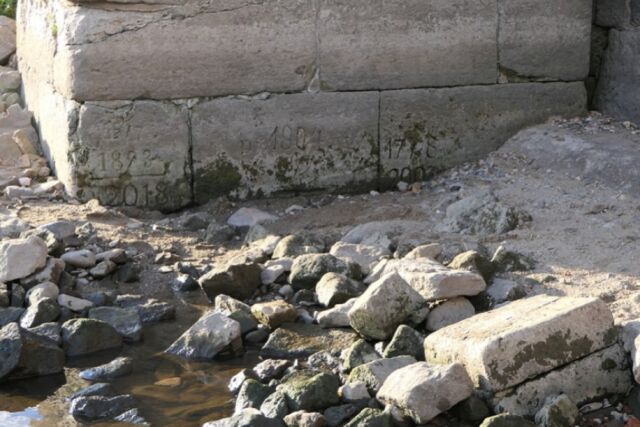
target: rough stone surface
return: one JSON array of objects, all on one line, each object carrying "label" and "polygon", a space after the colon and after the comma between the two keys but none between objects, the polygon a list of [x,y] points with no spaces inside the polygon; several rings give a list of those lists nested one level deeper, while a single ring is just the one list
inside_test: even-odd
[{"label": "rough stone surface", "polygon": [[0,63],[4,64],[8,61],[10,56],[16,51],[16,22],[12,19],[3,15],[0,19]]},{"label": "rough stone surface", "polygon": [[535,416],[535,420],[537,424],[543,427],[551,427],[574,426],[580,414],[580,413],[575,403],[567,396],[563,394],[558,396],[550,396],[546,399],[543,407]]},{"label": "rough stone surface", "polygon": [[364,275],[367,275],[380,259],[391,257],[391,253],[387,248],[371,245],[351,244],[343,242],[338,242],[331,247],[330,253],[335,256],[360,265],[362,271]]},{"label": "rough stone surface", "polygon": [[383,403],[395,405],[418,424],[426,423],[471,395],[473,391],[473,384],[462,364],[455,364],[443,366],[432,366],[424,362],[419,362],[394,371],[384,382],[377,394],[377,399]]},{"label": "rough stone surface", "polygon": [[307,357],[319,351],[345,348],[356,339],[357,335],[351,331],[338,329],[323,329],[316,325],[309,325],[300,323],[284,324],[271,334],[268,340],[262,348],[260,353],[263,357],[278,358],[290,358]]},{"label": "rough stone surface", "polygon": [[130,374],[133,370],[133,359],[126,357],[119,357],[105,364],[84,370],[79,373],[79,376],[84,379],[90,381],[105,381],[109,380]]},{"label": "rough stone surface", "polygon": [[377,393],[383,385],[387,378],[395,371],[409,365],[416,363],[415,358],[408,356],[401,356],[392,358],[375,360],[356,367],[350,372],[347,383],[361,382],[365,384],[370,392]]},{"label": "rough stone surface", "polygon": [[331,328],[350,327],[350,321],[348,313],[355,303],[357,299],[353,298],[343,304],[339,304],[330,309],[322,311],[317,313],[317,321],[320,326],[324,328]]},{"label": "rough stone surface", "polygon": [[121,414],[131,409],[135,406],[135,402],[132,396],[128,395],[113,396],[115,397],[97,396],[83,396],[75,398],[71,403],[69,411],[74,417],[81,419],[91,420],[111,418]]},{"label": "rough stone surface", "polygon": [[252,408],[244,409],[241,413],[236,414],[231,417],[205,423],[202,427],[253,427],[257,426],[262,427],[286,427],[282,420],[275,418],[269,418],[262,414],[259,410]]},{"label": "rough stone surface", "polygon": [[276,328],[284,323],[294,322],[298,316],[298,315],[294,307],[290,304],[284,301],[273,301],[271,302],[267,302],[254,304],[251,308],[251,312],[259,322],[273,329]]},{"label": "rough stone surface", "polygon": [[125,340],[132,341],[138,341],[141,339],[142,331],[142,323],[139,315],[136,310],[131,308],[107,307],[97,307],[89,309],[89,318],[99,320],[107,323],[113,327]]},{"label": "rough stone surface", "polygon": [[24,328],[32,328],[40,325],[44,323],[51,322],[57,319],[60,315],[60,308],[55,300],[48,298],[42,298],[31,304],[23,314],[20,319],[20,326]]},{"label": "rough stone surface", "polygon": [[16,279],[20,279],[28,276],[45,266],[47,257],[47,248],[45,243],[39,237],[31,236],[25,239],[17,239],[7,240],[0,242],[0,282],[8,282]]},{"label": "rough stone surface", "polygon": [[286,396],[288,406],[292,411],[303,410],[312,411],[324,409],[339,402],[338,391],[340,384],[339,378],[333,374],[308,371],[299,371],[283,379],[283,383],[277,388]]},{"label": "rough stone surface", "polygon": [[339,274],[333,273],[326,273],[316,285],[315,289],[318,298],[318,302],[326,307],[332,307],[338,304],[344,303],[353,298],[361,295],[365,291],[366,287],[360,283]]},{"label": "rough stone surface", "polygon": [[424,355],[423,344],[424,338],[422,334],[407,325],[400,325],[394,334],[391,340],[384,350],[383,357],[388,358],[405,355],[414,357],[418,360],[422,359]]},{"label": "rough stone surface", "polygon": [[62,333],[63,347],[68,356],[78,356],[92,353],[104,350],[120,347],[122,343],[122,339],[115,329],[107,323],[98,320],[90,319],[72,319],[63,323],[62,328]]},{"label": "rough stone surface", "polygon": [[293,262],[289,279],[292,286],[297,289],[313,289],[324,275],[331,272],[341,274],[353,279],[360,279],[361,273],[360,267],[356,264],[350,262],[346,262],[330,254],[307,254],[297,257]]},{"label": "rough stone surface", "polygon": [[432,331],[436,331],[450,325],[471,317],[475,314],[475,309],[469,300],[463,297],[458,297],[446,301],[431,310],[427,319],[426,326],[427,330]]},{"label": "rough stone surface", "polygon": [[241,264],[233,264],[225,267],[214,269],[199,278],[198,283],[212,302],[218,295],[224,294],[240,300],[250,298],[258,287],[261,285],[261,269],[259,265],[255,263],[243,263]]},{"label": "rough stone surface", "polygon": [[526,380],[583,357],[613,344],[617,339],[617,333],[613,325],[613,317],[605,303],[599,299],[562,297],[551,297],[543,295],[513,302],[495,310],[477,315],[432,333],[424,340],[426,362],[444,364],[458,362],[463,363],[475,385],[487,390],[498,391],[519,384]]},{"label": "rough stone surface", "polygon": [[201,360],[208,360],[212,359],[221,351],[231,344],[241,336],[241,328],[239,323],[220,313],[215,312],[211,312],[204,315],[171,345],[165,352],[171,354],[188,359]]},{"label": "rough stone surface", "polygon": [[535,427],[536,425],[532,422],[523,417],[518,415],[508,414],[501,414],[486,418],[481,424],[480,427]]}]

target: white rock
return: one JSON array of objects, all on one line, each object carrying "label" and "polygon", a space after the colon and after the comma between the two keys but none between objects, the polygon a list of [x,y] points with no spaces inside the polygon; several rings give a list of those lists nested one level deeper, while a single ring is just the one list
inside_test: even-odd
[{"label": "white rock", "polygon": [[241,228],[246,227],[250,227],[256,224],[274,221],[278,219],[278,217],[256,208],[249,208],[243,207],[238,210],[228,218],[227,222],[230,226]]},{"label": "white rock", "polygon": [[275,260],[271,260],[266,263],[264,268],[261,273],[261,279],[262,283],[266,285],[274,283],[279,277],[286,273],[290,271],[293,260],[289,258],[283,258]]},{"label": "white rock", "polygon": [[463,320],[475,315],[475,309],[469,300],[463,297],[458,297],[446,301],[431,310],[427,319],[426,328],[430,331],[436,331],[445,327]]},{"label": "white rock", "polygon": [[421,245],[415,248],[408,253],[404,258],[407,259],[415,259],[426,258],[434,260],[440,256],[442,252],[442,246],[438,243],[433,243],[431,244]]},{"label": "white rock", "polygon": [[317,321],[320,326],[324,328],[350,327],[349,311],[356,302],[356,298],[353,298],[343,304],[339,304],[331,309],[322,311],[317,313]]},{"label": "white rock", "polygon": [[356,382],[345,384],[339,388],[338,392],[344,401],[349,402],[356,402],[370,399],[370,395],[367,389],[366,384],[360,381],[354,381]]},{"label": "white rock", "polygon": [[25,277],[44,267],[46,263],[48,250],[46,245],[42,239],[34,236],[31,236],[25,239],[19,239],[7,240],[0,242],[0,282],[7,282]]},{"label": "white rock", "polygon": [[338,258],[340,258],[360,265],[363,274],[367,275],[378,262],[381,258],[388,258],[392,255],[388,248],[373,245],[355,244],[340,242],[336,242],[331,248],[330,253]]},{"label": "white rock", "polygon": [[96,264],[96,257],[95,253],[87,249],[82,249],[80,250],[72,251],[64,253],[61,258],[65,263],[71,266],[81,268],[93,268]]},{"label": "white rock", "polygon": [[458,403],[472,395],[473,391],[473,384],[464,367],[458,363],[440,366],[433,366],[423,362],[419,362],[394,371],[387,377],[377,395],[377,399],[382,403],[397,406],[417,424],[425,424],[441,413],[449,409]]},{"label": "white rock", "polygon": [[31,226],[21,219],[17,217],[6,215],[8,216],[0,216],[0,240],[8,238],[17,238],[24,231],[28,230]]},{"label": "white rock", "polygon": [[525,296],[526,292],[523,286],[511,280],[497,279],[493,279],[492,283],[486,290],[488,296],[494,304],[499,304],[508,301],[513,301]]},{"label": "white rock", "polygon": [[26,295],[26,299],[30,305],[33,304],[42,299],[47,298],[54,300],[56,300],[59,294],[59,289],[54,283],[50,282],[44,282],[35,286],[27,291]]},{"label": "white rock", "polygon": [[81,312],[94,306],[93,302],[80,298],[65,294],[61,294],[57,297],[57,301],[60,306],[68,309],[75,312]]}]

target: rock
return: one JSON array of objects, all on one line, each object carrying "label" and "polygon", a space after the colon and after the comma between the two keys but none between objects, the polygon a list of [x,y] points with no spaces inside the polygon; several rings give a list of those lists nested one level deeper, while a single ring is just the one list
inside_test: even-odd
[{"label": "rock", "polygon": [[5,64],[16,51],[16,24],[14,20],[3,15],[0,19],[0,63]]},{"label": "rock", "polygon": [[[618,339],[611,313],[603,301],[589,298],[569,298],[541,296],[516,301],[495,310],[477,315],[442,329],[425,338],[425,355],[427,362],[444,364],[456,361],[464,364],[474,382],[484,389],[498,391],[520,383],[529,378],[543,373],[611,345]],[[539,359],[539,354],[546,354],[544,359]]]},{"label": "rock", "polygon": [[452,411],[459,419],[477,424],[492,414],[484,401],[475,395],[473,395],[456,405]]},{"label": "rock", "polygon": [[42,324],[56,320],[60,315],[60,308],[56,302],[49,298],[42,298],[31,304],[23,314],[20,319],[20,326],[23,328],[32,328]]},{"label": "rock", "polygon": [[232,377],[227,385],[228,390],[235,395],[239,391],[243,383],[248,379],[256,379],[255,373],[250,369],[245,368],[240,371]]},{"label": "rock", "polygon": [[94,306],[94,303],[88,300],[64,294],[60,294],[57,299],[58,304],[63,307],[75,312],[83,312],[89,309]]},{"label": "rock", "polygon": [[105,396],[109,397],[115,395],[115,392],[111,384],[107,383],[96,383],[79,390],[66,399],[70,401],[78,397],[101,396]]},{"label": "rock", "polygon": [[100,262],[89,270],[89,274],[96,279],[100,279],[106,277],[115,271],[117,267],[115,263],[109,260],[105,260]]},{"label": "rock", "polygon": [[342,427],[392,427],[393,425],[391,415],[378,409],[366,408],[361,411],[351,420]]},{"label": "rock", "polygon": [[56,240],[63,242],[68,240],[76,236],[76,227],[72,222],[63,220],[60,220],[51,222],[38,226],[38,230],[45,231],[52,233]]},{"label": "rock", "polygon": [[428,314],[427,302],[397,274],[387,274],[374,283],[359,297],[349,312],[350,324],[360,334],[368,338],[383,340],[390,338],[400,324],[407,323],[414,325],[422,322]]},{"label": "rock", "polygon": [[274,329],[283,324],[284,323],[294,322],[298,316],[296,310],[292,305],[282,301],[277,300],[275,301],[254,304],[251,308],[251,312],[259,322]]},{"label": "rock", "polygon": [[269,337],[269,332],[267,328],[259,329],[261,328],[257,329],[257,330],[249,332],[244,338],[245,341],[250,343],[257,344],[265,342]]},{"label": "rock", "polygon": [[2,283],[0,283],[0,308],[7,307],[10,305],[10,295],[9,288],[6,284]]},{"label": "rock", "polygon": [[87,249],[82,249],[80,250],[70,251],[62,254],[61,259],[67,264],[74,267],[83,268],[87,269],[96,266],[96,257],[95,253]]},{"label": "rock", "polygon": [[31,227],[26,222],[21,219],[17,217],[7,216],[0,216],[0,240],[9,239],[14,239],[19,237],[21,233],[29,229]]},{"label": "rock", "polygon": [[463,297],[459,297],[448,300],[437,306],[430,311],[426,324],[426,329],[429,331],[435,331],[456,323],[475,315],[475,309],[469,300]]},{"label": "rock", "polygon": [[373,346],[364,340],[360,339],[355,342],[350,346],[342,351],[341,358],[343,362],[342,367],[344,371],[348,372],[357,367],[358,366],[380,359],[380,355],[375,350]]},{"label": "rock", "polygon": [[118,282],[123,283],[132,283],[138,281],[141,272],[141,268],[139,264],[133,262],[129,262],[120,266],[116,272],[114,276]]},{"label": "rock", "polygon": [[446,218],[444,222],[437,230],[440,231],[467,234],[487,235],[502,234],[515,229],[522,224],[532,219],[529,215],[514,208],[503,204],[490,191],[483,191],[449,205],[446,210]]},{"label": "rock", "polygon": [[632,376],[629,368],[628,357],[620,345],[616,344],[581,359],[512,388],[497,393],[492,400],[492,405],[497,412],[507,412],[517,415],[533,417],[542,407],[546,397],[555,395],[564,394],[574,402],[589,402],[613,394],[626,394],[632,383]]},{"label": "rock", "polygon": [[0,379],[16,379],[55,374],[63,371],[65,359],[64,353],[55,342],[26,330],[20,328],[17,323],[11,323],[0,329]]},{"label": "rock", "polygon": [[313,289],[321,278],[327,273],[331,272],[342,274],[350,278],[357,280],[361,278],[361,272],[358,265],[341,260],[329,254],[307,254],[295,258],[291,268],[291,272],[289,276],[289,281],[295,289]]},{"label": "rock", "polygon": [[384,382],[377,394],[377,398],[380,402],[397,406],[417,424],[425,424],[441,413],[448,410],[473,394],[473,384],[463,366],[459,363],[443,366],[432,366],[422,361],[399,369],[390,374]]},{"label": "rock", "polygon": [[347,243],[369,245],[389,248],[392,246],[397,247],[401,241],[407,243],[415,242],[419,244],[427,239],[426,235],[421,235],[422,230],[425,230],[424,223],[418,221],[400,220],[391,220],[389,221],[376,221],[363,224],[357,226],[348,232],[340,241]]},{"label": "rock", "polygon": [[332,307],[337,304],[341,304],[355,297],[359,296],[365,291],[366,287],[360,283],[339,274],[333,273],[326,273],[316,285],[315,289],[318,297],[318,302],[326,307]]},{"label": "rock", "polygon": [[165,352],[171,354],[188,359],[201,360],[212,360],[216,355],[241,337],[241,329],[239,323],[220,313],[214,312],[209,312],[204,315],[192,326],[179,337]]},{"label": "rock", "polygon": [[162,321],[175,319],[175,307],[171,304],[154,299],[145,297],[138,295],[120,295],[116,297],[116,304],[122,308],[134,308],[138,313],[143,324],[144,325],[153,324]]},{"label": "rock", "polygon": [[372,393],[377,393],[389,376],[395,371],[409,365],[416,363],[415,358],[408,356],[401,356],[392,358],[376,360],[356,367],[350,372],[347,383],[362,382],[366,385],[368,390]]},{"label": "rock", "polygon": [[361,270],[364,275],[368,274],[381,258],[390,258],[392,255],[388,248],[379,246],[358,244],[353,244],[342,242],[337,242],[331,247],[330,254],[336,257],[352,263],[358,264],[360,266]]},{"label": "rock", "polygon": [[21,85],[22,81],[20,72],[11,70],[13,71],[4,71],[0,72],[0,93],[13,92],[17,92]]},{"label": "rock", "polygon": [[478,252],[471,250],[459,254],[449,263],[448,267],[455,270],[467,270],[481,275],[485,281],[489,281],[493,275],[495,267],[490,261]]},{"label": "rock", "polygon": [[249,208],[243,207],[238,210],[228,218],[227,223],[231,226],[238,228],[248,228],[255,225],[274,221],[278,219],[278,217],[263,211],[256,208]]},{"label": "rock", "polygon": [[356,339],[357,335],[351,331],[339,329],[323,329],[315,325],[311,325],[300,323],[284,324],[271,334],[268,340],[260,351],[261,356],[267,358],[290,358],[307,357],[319,351],[345,348]]},{"label": "rock", "polygon": [[307,254],[316,254],[324,252],[325,244],[321,240],[309,235],[290,235],[281,239],[274,250],[273,255],[273,259],[292,258]]},{"label": "rock", "polygon": [[267,285],[274,283],[281,278],[285,276],[285,273],[290,272],[293,261],[291,258],[282,258],[277,260],[270,260],[265,263],[265,267],[261,273],[261,278],[262,284]]},{"label": "rock", "polygon": [[98,307],[89,309],[88,318],[99,320],[109,324],[127,341],[138,341],[141,339],[142,331],[142,324],[138,311],[132,308],[106,307]]},{"label": "rock", "polygon": [[317,305],[317,300],[315,292],[313,290],[304,289],[296,291],[291,300],[292,304],[299,306],[313,306]]},{"label": "rock", "polygon": [[500,414],[485,419],[479,427],[535,427],[535,424],[520,416],[508,414]]},{"label": "rock", "polygon": [[321,410],[338,403],[339,399],[337,392],[340,385],[339,378],[335,375],[324,372],[320,373],[309,371],[297,371],[282,379],[282,383],[278,386],[277,390],[282,392],[286,397],[288,406],[292,411],[303,410],[312,411]]},{"label": "rock", "polygon": [[504,302],[517,300],[526,296],[526,291],[524,286],[510,280],[500,279],[493,279],[492,283],[486,290],[487,294],[493,305],[497,305]]},{"label": "rock", "polygon": [[286,396],[282,392],[276,391],[266,398],[260,407],[260,410],[266,417],[271,418],[283,419],[289,412],[286,400]]},{"label": "rock", "polygon": [[322,414],[314,412],[296,411],[284,417],[284,421],[287,427],[323,427],[327,425],[325,420]]},{"label": "rock", "polygon": [[229,318],[235,320],[240,324],[241,328],[241,332],[243,335],[254,330],[258,327],[258,323],[254,316],[250,313],[243,311],[237,311],[228,315]]},{"label": "rock", "polygon": [[202,427],[285,427],[285,424],[280,419],[268,418],[255,409],[250,408],[244,410],[240,413],[228,418],[218,420],[205,423]]},{"label": "rock", "polygon": [[253,294],[261,285],[261,268],[259,264],[255,263],[249,263],[245,264],[233,264],[226,267],[227,268],[214,269],[200,277],[198,281],[201,287],[212,302],[218,295],[223,294],[239,299],[245,299],[250,298]]},{"label": "rock", "polygon": [[59,289],[54,283],[50,282],[44,282],[35,286],[28,290],[25,296],[26,299],[29,304],[35,304],[38,300],[47,298],[52,300],[56,300],[59,294]]},{"label": "rock", "polygon": [[63,323],[62,328],[62,333],[63,347],[68,356],[78,356],[114,348],[119,348],[122,344],[122,339],[115,329],[105,322],[92,319],[72,319]]},{"label": "rock", "polygon": [[258,409],[264,401],[273,391],[270,387],[266,386],[255,380],[249,378],[243,382],[236,399],[235,406],[235,413],[238,413],[247,408],[254,408]]},{"label": "rock", "polygon": [[131,374],[133,371],[133,359],[126,357],[118,357],[110,362],[96,367],[83,370],[79,374],[80,377],[88,381],[106,381]]},{"label": "rock", "polygon": [[24,305],[24,301],[26,293],[25,289],[18,284],[14,283],[11,286],[11,307],[21,307]]},{"label": "rock", "polygon": [[332,309],[322,311],[317,313],[317,321],[320,326],[324,328],[333,328],[350,327],[350,321],[348,313],[355,303],[357,298],[353,298],[342,304],[335,305]]},{"label": "rock", "polygon": [[267,382],[273,379],[276,379],[282,376],[282,375],[291,364],[291,361],[287,360],[268,359],[263,361],[257,365],[253,368],[253,372],[256,376],[261,382]]},{"label": "rock", "polygon": [[545,401],[543,408],[536,414],[535,419],[536,424],[541,427],[572,427],[575,425],[580,413],[575,403],[570,398],[565,395],[561,395],[557,396],[549,396]]},{"label": "rock", "polygon": [[138,408],[133,408],[121,414],[114,418],[114,421],[127,424],[140,425],[147,426],[151,425],[139,414]]},{"label": "rock", "polygon": [[205,234],[205,241],[210,244],[219,244],[227,242],[233,238],[236,234],[234,228],[226,224],[219,224],[214,221],[212,221],[207,227]]},{"label": "rock", "polygon": [[418,360],[422,359],[424,355],[423,344],[424,336],[412,328],[406,325],[400,325],[397,329],[388,345],[385,348],[383,355],[384,358],[389,358],[406,355],[411,356]]},{"label": "rock", "polygon": [[50,282],[55,284],[59,283],[62,274],[65,268],[65,263],[60,259],[49,257],[46,263],[45,267],[31,275],[20,280],[20,283],[27,288],[30,288],[42,282]]},{"label": "rock", "polygon": [[23,313],[24,313],[25,309],[21,307],[8,307],[4,308],[0,308],[0,328],[1,328],[12,322],[18,322]]},{"label": "rock", "polygon": [[71,401],[69,413],[74,417],[83,420],[95,420],[99,419],[112,418],[134,408],[135,402],[132,396],[128,395],[113,396],[115,397],[97,396],[81,396]]},{"label": "rock", "polygon": [[326,420],[326,424],[330,427],[337,427],[342,425],[357,414],[365,405],[359,402],[359,404],[352,404],[348,403],[343,405],[336,406],[328,408],[323,412],[324,419]]},{"label": "rock", "polygon": [[4,240],[0,242],[0,282],[7,282],[29,276],[46,265],[47,255],[47,247],[43,240],[34,236],[23,239],[16,239]]},{"label": "rock", "polygon": [[96,254],[96,261],[99,262],[106,261],[110,261],[118,265],[125,264],[128,260],[128,256],[125,250],[121,248],[116,248],[102,252]]},{"label": "rock", "polygon": [[242,311],[251,314],[251,307],[248,305],[236,299],[223,294],[216,296],[214,302],[215,310],[223,314],[228,315],[238,311]]},{"label": "rock", "polygon": [[368,401],[370,397],[366,384],[362,382],[355,381],[350,383],[345,384],[339,388],[339,394],[342,399],[347,402],[357,402]]},{"label": "rock", "polygon": [[432,244],[421,245],[416,247],[409,252],[404,258],[409,259],[416,259],[425,258],[433,260],[437,260],[440,256],[442,252],[442,246],[438,243],[430,243]]},{"label": "rock", "polygon": [[535,264],[533,260],[523,255],[500,246],[495,252],[491,260],[491,262],[494,266],[495,271],[499,273],[518,271],[528,271],[533,269]]}]

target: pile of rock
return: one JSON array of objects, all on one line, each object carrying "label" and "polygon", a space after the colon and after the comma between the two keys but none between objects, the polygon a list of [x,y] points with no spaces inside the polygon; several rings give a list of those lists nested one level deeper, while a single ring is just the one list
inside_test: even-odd
[{"label": "pile of rock", "polygon": [[[138,281],[140,268],[135,259],[137,255],[135,249],[112,247],[100,241],[90,223],[78,225],[68,221],[57,221],[34,228],[14,219],[4,221],[13,225],[11,231],[0,243],[0,381],[59,373],[63,371],[66,358],[84,355],[110,349],[120,348],[124,342],[135,342],[141,339],[143,325],[174,317],[176,309],[169,304],[153,300],[137,295],[118,295],[116,283]],[[71,414],[83,419],[112,418],[135,408],[131,396],[115,396],[107,388],[93,387],[72,399]],[[81,373],[81,377],[93,381],[101,381],[130,372],[131,361],[119,358],[107,365]],[[126,419],[136,419],[130,412]]]}]

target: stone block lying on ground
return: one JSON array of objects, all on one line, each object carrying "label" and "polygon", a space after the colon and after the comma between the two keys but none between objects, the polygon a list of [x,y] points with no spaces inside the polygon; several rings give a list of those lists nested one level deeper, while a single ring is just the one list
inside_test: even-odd
[{"label": "stone block lying on ground", "polygon": [[549,396],[562,393],[566,395],[574,402],[579,405],[610,394],[624,394],[632,387],[632,380],[627,353],[617,344],[587,356],[570,364],[515,387],[497,393],[492,400],[496,412],[507,412],[520,415],[533,416],[543,407],[545,399]]},{"label": "stone block lying on ground", "polygon": [[477,315],[442,329],[428,336],[424,341],[426,362],[443,364],[459,362],[464,365],[475,384],[485,390],[498,391],[514,386],[534,377],[581,358],[616,343],[618,331],[614,328],[612,315],[605,303],[598,299],[586,298],[552,297],[542,295],[510,303],[495,310]]}]

